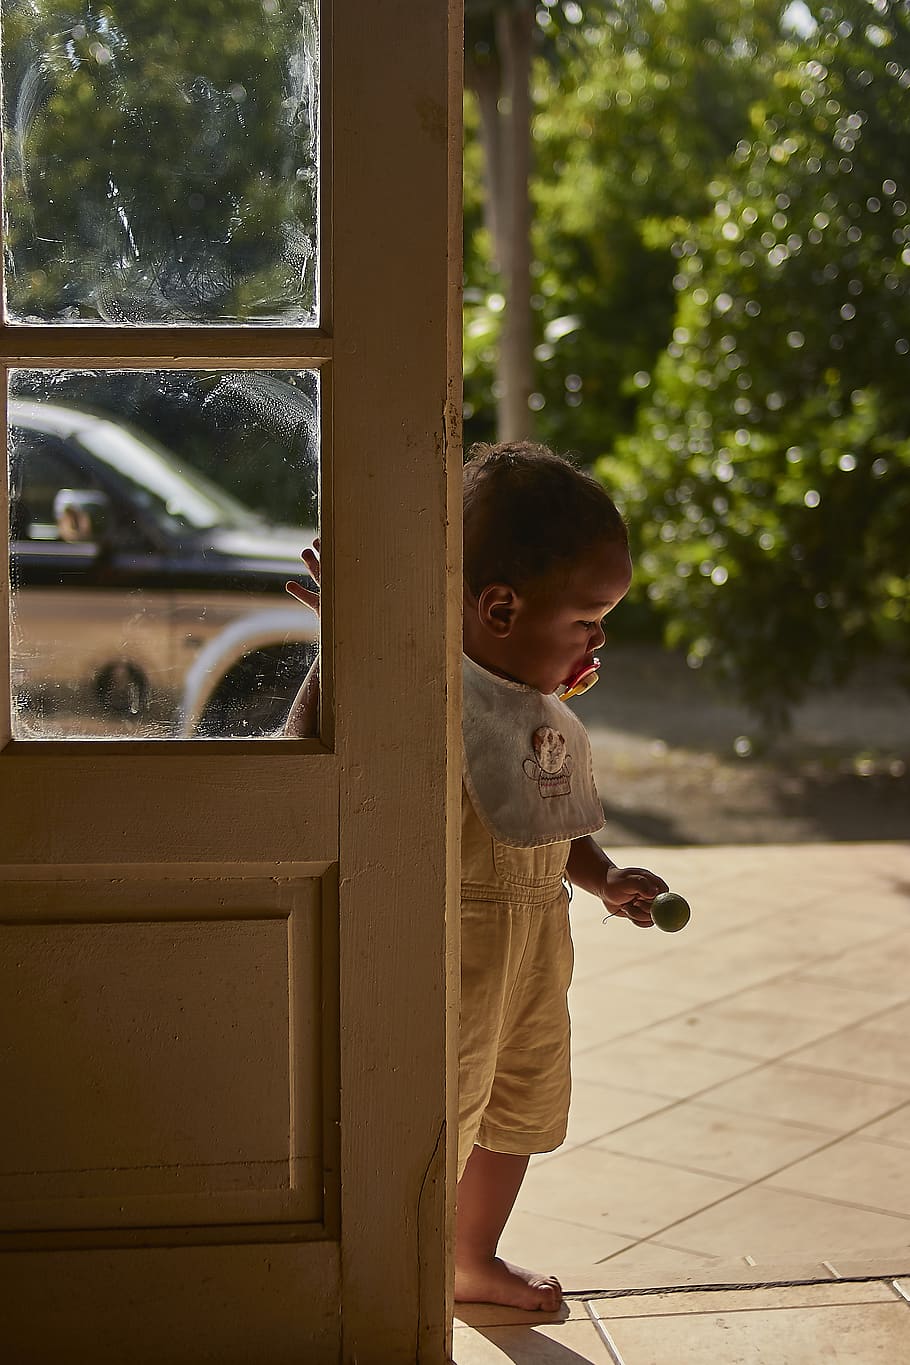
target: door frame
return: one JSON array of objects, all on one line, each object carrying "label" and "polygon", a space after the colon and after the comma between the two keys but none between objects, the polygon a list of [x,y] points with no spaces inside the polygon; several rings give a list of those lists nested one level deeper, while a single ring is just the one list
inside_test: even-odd
[{"label": "door frame", "polygon": [[[322,1224],[129,1231],[87,1227],[73,1239],[48,1226],[29,1244],[13,1235],[2,1242],[22,1332],[49,1346],[66,1342],[72,1359],[117,1360],[117,1325],[148,1337],[167,1319],[156,1357],[166,1365],[205,1343],[214,1307],[237,1295],[263,1305],[261,1360],[444,1361],[451,1347],[454,1095],[460,821],[461,497],[461,129],[462,15],[459,1],[377,0],[366,15],[357,0],[322,0],[322,317],[319,329],[0,326],[2,366],[320,368],[323,380],[322,540],[325,576],[319,737],[304,740],[172,742],[12,741],[8,705],[0,709],[0,923],[52,928],[115,882],[131,885],[140,906],[149,883],[173,883],[177,899],[199,884],[240,898],[251,882],[319,883],[325,936],[327,1030],[324,1077],[336,1088],[327,1100]],[[130,1321],[117,1308],[92,1342],[79,1343],[77,1324],[118,1291],[133,1307]],[[51,1312],[43,1297],[50,1273],[60,1286]],[[8,638],[2,631],[0,663],[9,677]]]}]

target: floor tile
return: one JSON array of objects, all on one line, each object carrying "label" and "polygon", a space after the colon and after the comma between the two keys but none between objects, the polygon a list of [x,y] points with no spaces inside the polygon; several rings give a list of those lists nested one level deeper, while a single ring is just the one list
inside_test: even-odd
[{"label": "floor tile", "polygon": [[455,1306],[454,1327],[465,1326],[479,1328],[498,1326],[537,1326],[558,1325],[573,1320],[590,1321],[582,1299],[564,1299],[557,1310],[551,1314],[514,1308],[497,1304],[457,1302]]},{"label": "floor tile", "polygon": [[906,1273],[910,1274],[910,1229],[903,1246],[886,1249],[866,1250],[860,1259],[853,1259],[854,1252],[832,1252],[827,1259],[829,1265],[837,1275],[843,1277],[874,1274],[886,1277],[890,1282]]},{"label": "floor tile", "polygon": [[652,1038],[641,1034],[582,1052],[574,1062],[574,1074],[582,1079],[625,1086],[631,1089],[644,1088],[649,1092],[679,1098],[688,1096],[753,1068],[754,1062],[749,1058]]},{"label": "floor tile", "polygon": [[907,1104],[885,1117],[864,1127],[857,1136],[894,1143],[910,1148],[910,1104]]},{"label": "floor tile", "polygon": [[597,1268],[601,1274],[597,1284],[615,1289],[683,1283],[693,1276],[705,1282],[713,1282],[716,1271],[723,1264],[719,1258],[707,1253],[665,1245],[658,1241],[644,1240],[636,1243],[627,1250],[619,1252],[602,1261]]},{"label": "floor tile", "polygon": [[[760,1255],[716,1257],[673,1246],[670,1242],[657,1238],[640,1242],[594,1267],[595,1275],[588,1283],[588,1289],[608,1285],[611,1296],[628,1290],[661,1287],[668,1292],[679,1285],[694,1289],[706,1286],[755,1287],[771,1283],[782,1284],[836,1281],[840,1276],[892,1278],[910,1266],[910,1240],[905,1248],[871,1251],[860,1261],[843,1262],[851,1268],[842,1270],[840,1257],[835,1263],[825,1257],[804,1252],[782,1260],[774,1251]],[[670,1230],[666,1235],[670,1239],[675,1231]]]},{"label": "floor tile", "polygon": [[871,945],[858,947],[831,960],[822,967],[813,970],[813,974],[824,979],[844,982],[873,990],[879,989],[899,991],[905,999],[907,990],[906,965],[910,951],[910,930],[891,934]]},{"label": "floor tile", "polygon": [[686,1313],[721,1313],[814,1306],[847,1305],[880,1302],[894,1303],[894,1293],[885,1281],[862,1283],[834,1281],[830,1283],[733,1288],[707,1291],[695,1290],[592,1300],[589,1307],[600,1318],[648,1317]]},{"label": "floor tile", "polygon": [[731,1001],[690,1010],[684,1015],[664,1023],[658,1023],[648,1029],[647,1036],[735,1053],[758,1060],[772,1060],[830,1034],[838,1025],[827,1020],[771,1011],[739,1008],[740,997],[736,996]]},{"label": "floor tile", "polygon": [[453,1359],[456,1365],[581,1365],[584,1361],[596,1365],[611,1365],[611,1359],[593,1324],[589,1321],[569,1321],[562,1325],[489,1327],[481,1329],[466,1327],[456,1328],[453,1337]]},{"label": "floor tile", "polygon": [[573,1081],[566,1146],[573,1146],[588,1142],[662,1109],[673,1100],[666,1097],[576,1078]]},{"label": "floor tile", "polygon": [[766,1361],[784,1365],[885,1365],[910,1358],[910,1313],[898,1303],[871,1304],[698,1314],[608,1321],[604,1322],[626,1365],[668,1365],[668,1361],[692,1365],[752,1365]]},{"label": "floor tile", "polygon": [[698,1210],[736,1189],[737,1183],[586,1147],[576,1148],[531,1170],[523,1186],[516,1207],[531,1213],[551,1212],[557,1208],[565,1220],[622,1237],[634,1238],[648,1236],[666,1224]]},{"label": "floor tile", "polygon": [[597,1140],[595,1147],[746,1182],[760,1178],[831,1142],[831,1134],[825,1129],[792,1124],[754,1115],[733,1114],[717,1108],[691,1102],[646,1118]]},{"label": "floor tile", "polygon": [[832,912],[829,897],[824,897],[814,902],[762,920],[758,927],[763,937],[779,943],[792,945],[803,956],[822,962],[863,944],[875,942],[898,926],[904,927],[892,912],[871,913],[861,918],[848,909]]},{"label": "floor tile", "polygon": [[790,973],[775,980],[740,992],[730,1004],[738,1009],[780,1012],[786,1015],[814,1018],[827,1022],[834,1029],[878,1013],[890,1004],[897,1004],[905,1000],[908,994],[907,984],[903,983],[899,991],[882,994],[881,990],[860,988],[845,982],[833,982],[820,979],[811,971]]},{"label": "floor tile", "polygon": [[846,1132],[883,1115],[910,1098],[910,1089],[781,1063],[771,1063],[758,1070],[716,1086],[700,1098],[706,1103],[739,1111],[827,1128],[834,1132]]},{"label": "floor tile", "polygon": [[903,1245],[910,1231],[908,1219],[781,1190],[760,1184],[738,1192],[719,1203],[656,1233],[663,1240],[706,1250],[724,1259],[750,1255],[758,1261],[771,1258],[780,1261],[808,1258],[819,1261],[838,1251],[849,1250],[859,1260],[864,1249]]},{"label": "floor tile", "polygon": [[910,1076],[910,1055],[905,1035],[892,1031],[882,1030],[872,1025],[852,1028],[798,1050],[787,1059],[790,1064],[858,1076],[865,1079],[889,1082],[900,1085],[906,1082]]},{"label": "floor tile", "polygon": [[677,956],[669,956],[653,963],[636,963],[622,968],[613,974],[613,979],[626,986],[637,989],[659,989],[700,1003],[724,998],[792,970],[795,961],[790,946],[763,942],[755,931],[738,931],[720,936],[711,945],[688,949],[680,948]]},{"label": "floor tile", "polygon": [[[584,1264],[594,1265],[605,1257],[635,1244],[631,1238],[619,1236],[605,1230],[558,1217],[562,1207],[556,1206],[549,1215],[532,1214],[519,1207],[514,1210],[508,1221],[499,1245],[499,1253],[509,1261],[556,1275],[563,1284],[563,1267]],[[529,1200],[534,1200],[536,1175],[533,1171],[527,1178]]]},{"label": "floor tile", "polygon": [[882,1014],[878,1014],[873,1021],[869,1021],[868,1026],[880,1031],[894,1031],[906,1037],[910,1034],[910,1001],[894,1008]]},{"label": "floor tile", "polygon": [[684,997],[676,997],[663,992],[632,990],[599,975],[574,982],[569,994],[569,1008],[577,1051],[635,1031],[678,1014],[690,1006]]},{"label": "floor tile", "polygon": [[770,1178],[768,1184],[774,1187],[902,1215],[910,1220],[910,1161],[904,1148],[869,1141],[859,1137],[847,1137],[828,1149],[807,1157]]}]

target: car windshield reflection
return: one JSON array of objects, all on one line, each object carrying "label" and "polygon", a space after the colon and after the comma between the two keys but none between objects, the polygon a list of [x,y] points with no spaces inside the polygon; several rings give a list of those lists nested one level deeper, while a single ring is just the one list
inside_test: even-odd
[{"label": "car windshield reflection", "polygon": [[244,506],[201,474],[177,463],[169,451],[144,435],[140,436],[125,426],[102,421],[77,434],[78,442],[107,466],[120,481],[129,484],[132,497],[158,521],[170,529],[181,527],[196,530],[205,530],[220,526],[236,529],[249,529],[261,524],[263,519]]}]

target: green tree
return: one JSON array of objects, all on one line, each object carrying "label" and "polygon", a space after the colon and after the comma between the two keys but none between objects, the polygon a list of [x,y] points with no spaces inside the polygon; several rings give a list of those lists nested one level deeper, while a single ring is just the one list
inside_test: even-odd
[{"label": "green tree", "polygon": [[650,226],[652,243],[669,248],[676,263],[677,309],[672,339],[652,375],[638,431],[598,466],[604,477],[622,490],[645,552],[641,560],[650,597],[666,615],[670,640],[687,648],[691,664],[712,663],[772,725],[780,725],[808,686],[843,678],[858,658],[893,649],[910,656],[910,593],[906,537],[910,501],[910,409],[908,403],[910,256],[910,190],[903,149],[910,130],[910,5],[835,0],[814,12],[814,27],[783,61],[727,167],[709,185],[714,212],[699,221]]},{"label": "green tree", "polygon": [[[534,65],[532,331],[534,354],[531,400],[538,435],[592,460],[633,425],[640,396],[635,377],[650,370],[672,327],[675,264],[664,242],[654,240],[651,224],[676,216],[699,217],[712,203],[707,187],[748,128],[750,105],[763,94],[772,77],[783,5],[772,0],[678,0],[669,6],[647,0],[620,0],[611,4],[539,8],[537,25],[546,36]],[[469,436],[487,436],[492,432],[497,353],[509,293],[495,269],[494,235],[486,214],[478,139],[481,117],[470,101],[466,121],[466,394]]]}]

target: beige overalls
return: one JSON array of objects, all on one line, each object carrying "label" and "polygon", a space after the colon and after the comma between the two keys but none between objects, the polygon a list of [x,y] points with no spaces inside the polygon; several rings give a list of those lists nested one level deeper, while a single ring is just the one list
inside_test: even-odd
[{"label": "beige overalls", "polygon": [[574,963],[564,876],[572,839],[601,828],[604,816],[594,786],[589,744],[581,723],[558,699],[489,673],[466,657],[464,672],[464,734],[465,782],[462,795],[461,950],[462,968],[459,1062],[459,1179],[474,1144],[499,1152],[525,1155],[555,1149],[565,1138],[570,1093],[570,1032],[567,998]]}]

